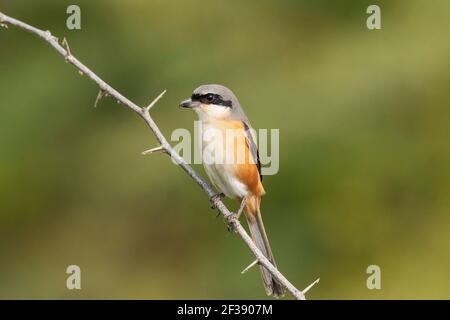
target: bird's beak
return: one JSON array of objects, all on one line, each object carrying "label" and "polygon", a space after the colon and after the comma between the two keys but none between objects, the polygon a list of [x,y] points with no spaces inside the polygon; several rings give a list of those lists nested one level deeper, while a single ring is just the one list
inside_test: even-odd
[{"label": "bird's beak", "polygon": [[187,100],[183,100],[180,104],[180,107],[187,108],[193,108],[199,105],[199,102],[197,101],[193,101],[190,99],[185,99]]}]

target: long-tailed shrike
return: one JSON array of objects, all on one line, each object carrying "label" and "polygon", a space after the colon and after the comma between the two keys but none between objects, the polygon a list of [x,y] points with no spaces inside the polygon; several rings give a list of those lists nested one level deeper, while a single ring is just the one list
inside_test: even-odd
[{"label": "long-tailed shrike", "polygon": [[[185,100],[180,103],[181,107],[193,109],[197,114],[202,125],[202,132],[199,143],[202,148],[202,158],[205,170],[215,187],[228,197],[241,201],[241,207],[245,206],[246,216],[253,241],[266,257],[275,265],[275,261],[266,234],[260,211],[260,198],[265,193],[262,183],[261,166],[258,151],[250,124],[237,98],[232,91],[222,85],[213,84],[209,85],[203,85],[195,89],[190,99]],[[261,273],[266,293],[277,297],[284,295],[284,288],[272,275],[267,269],[261,266]]]}]

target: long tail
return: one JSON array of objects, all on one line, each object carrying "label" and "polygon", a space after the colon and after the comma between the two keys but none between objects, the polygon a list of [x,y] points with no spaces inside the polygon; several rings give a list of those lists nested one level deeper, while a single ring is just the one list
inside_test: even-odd
[{"label": "long tail", "polygon": [[[264,226],[260,210],[260,196],[250,196],[246,202],[246,216],[251,236],[255,244],[275,267],[276,265]],[[275,297],[282,297],[284,294],[284,287],[272,275],[267,269],[261,266],[261,273],[266,293]]]}]

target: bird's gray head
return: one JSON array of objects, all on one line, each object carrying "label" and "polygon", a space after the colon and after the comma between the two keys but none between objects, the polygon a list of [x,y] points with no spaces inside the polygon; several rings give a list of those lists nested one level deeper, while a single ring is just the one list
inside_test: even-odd
[{"label": "bird's gray head", "polygon": [[180,106],[184,108],[191,108],[196,112],[201,120],[229,120],[233,119],[242,120],[246,119],[239,102],[237,98],[232,91],[223,85],[215,84],[209,84],[207,85],[203,85],[195,89],[192,94],[191,98],[185,100],[180,103]]}]

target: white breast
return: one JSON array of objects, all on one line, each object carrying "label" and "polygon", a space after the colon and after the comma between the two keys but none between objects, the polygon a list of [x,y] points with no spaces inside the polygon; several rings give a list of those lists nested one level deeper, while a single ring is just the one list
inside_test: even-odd
[{"label": "white breast", "polygon": [[233,198],[242,198],[248,194],[247,187],[237,179],[234,173],[235,171],[235,164],[231,163],[227,163],[226,158],[227,150],[231,145],[225,142],[225,134],[223,130],[214,123],[208,122],[203,122],[202,129],[202,134],[200,135],[202,150],[202,159],[205,170],[210,179],[217,189],[228,197]]}]

